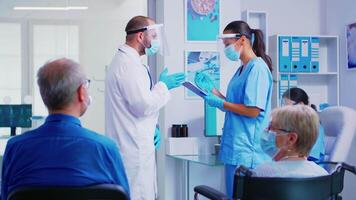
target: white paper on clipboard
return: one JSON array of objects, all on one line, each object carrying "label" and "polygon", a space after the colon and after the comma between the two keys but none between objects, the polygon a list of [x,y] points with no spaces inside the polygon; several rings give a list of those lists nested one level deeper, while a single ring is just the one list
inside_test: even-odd
[{"label": "white paper on clipboard", "polygon": [[184,86],[191,91],[199,96],[203,98],[208,95],[207,94],[207,93],[199,88],[195,85],[192,83],[188,81],[184,82],[182,85]]}]

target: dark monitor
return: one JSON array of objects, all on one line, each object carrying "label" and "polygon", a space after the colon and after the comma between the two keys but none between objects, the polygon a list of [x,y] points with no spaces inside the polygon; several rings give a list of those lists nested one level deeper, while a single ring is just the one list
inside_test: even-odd
[{"label": "dark monitor", "polygon": [[0,105],[0,127],[10,127],[11,129],[11,135],[15,135],[16,133],[16,127],[22,127],[26,128],[31,127],[32,123],[31,124],[32,110],[32,105],[30,104],[10,105],[11,104],[3,105]]}]

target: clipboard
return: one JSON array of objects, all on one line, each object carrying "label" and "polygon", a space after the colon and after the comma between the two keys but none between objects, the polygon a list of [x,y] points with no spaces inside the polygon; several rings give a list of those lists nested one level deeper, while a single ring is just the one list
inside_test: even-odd
[{"label": "clipboard", "polygon": [[205,91],[202,90],[191,82],[187,81],[182,84],[184,86],[191,91],[199,96],[203,98],[208,95]]}]

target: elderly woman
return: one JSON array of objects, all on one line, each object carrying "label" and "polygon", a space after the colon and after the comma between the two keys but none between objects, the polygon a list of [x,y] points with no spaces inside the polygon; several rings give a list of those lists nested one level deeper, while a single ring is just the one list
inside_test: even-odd
[{"label": "elderly woman", "polygon": [[[302,105],[308,105],[314,109],[316,112],[316,107],[314,104],[310,104],[309,101],[309,97],[305,91],[303,89],[299,88],[289,88],[283,95],[283,104],[286,105],[297,105],[301,104]],[[324,140],[325,136],[323,127],[320,123],[319,129],[319,133],[317,139],[310,152],[308,158],[308,160],[317,162],[322,161],[323,161],[325,153],[325,147]]]},{"label": "elderly woman", "polygon": [[294,106],[287,106],[275,109],[271,114],[272,120],[268,128],[264,132],[261,137],[261,147],[268,155],[272,157],[274,161],[267,162],[257,167],[254,171],[254,176],[269,177],[309,177],[326,175],[328,174],[324,169],[313,162],[306,160],[318,136],[319,126],[319,121],[317,113],[309,106],[303,105],[296,105]]}]

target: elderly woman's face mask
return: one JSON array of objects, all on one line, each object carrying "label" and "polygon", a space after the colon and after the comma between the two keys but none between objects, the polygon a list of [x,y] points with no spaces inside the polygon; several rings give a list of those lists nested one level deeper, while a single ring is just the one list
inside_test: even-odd
[{"label": "elderly woman's face mask", "polygon": [[290,131],[288,131],[284,129],[278,129],[272,128],[271,124],[269,127],[265,129],[261,136],[261,142],[260,140],[262,150],[268,155],[272,158],[273,158],[280,152],[281,148],[279,147],[277,147],[277,137],[282,136],[287,136],[289,132]]}]

